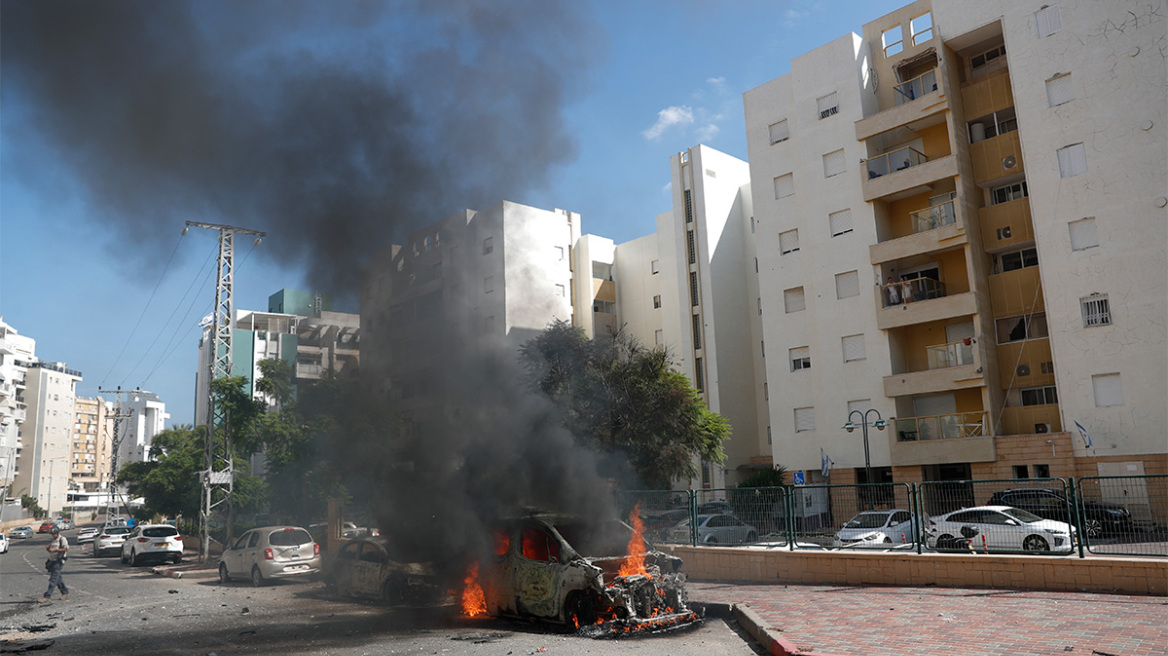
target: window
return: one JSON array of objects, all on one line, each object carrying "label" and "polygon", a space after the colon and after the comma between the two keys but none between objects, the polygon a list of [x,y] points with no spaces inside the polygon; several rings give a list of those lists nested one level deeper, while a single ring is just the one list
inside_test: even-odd
[{"label": "window", "polygon": [[660,346],[664,346],[663,330],[658,328],[655,332],[655,345]]},{"label": "window", "polygon": [[995,255],[994,258],[997,265],[997,272],[1000,273],[1031,267],[1038,266],[1037,252],[1035,248],[1026,248],[1016,251],[1008,252]]},{"label": "window", "polygon": [[484,293],[489,293],[493,292],[493,276],[489,276],[484,279]]},{"label": "window", "polygon": [[487,236],[483,241],[483,254],[489,254],[493,252],[493,236]]},{"label": "window", "polygon": [[784,291],[784,299],[785,313],[791,313],[801,311],[805,309],[804,289],[800,287],[789,289]]},{"label": "window", "polygon": [[850,209],[847,209],[829,214],[829,224],[832,237],[834,237],[849,233],[853,231],[852,217]]},{"label": "window", "polygon": [[808,347],[789,348],[789,356],[791,364],[791,371],[794,372],[811,368],[811,361]]},{"label": "window", "polygon": [[651,260],[651,275],[655,275],[659,273],[659,260]]},{"label": "window", "polygon": [[859,280],[857,271],[851,271],[835,275],[837,299],[843,299],[859,295]]},{"label": "window", "polygon": [[560,297],[564,297],[566,293],[566,287],[562,284],[555,284],[555,292],[556,296]]},{"label": "window", "polygon": [[882,43],[885,56],[888,57],[903,51],[903,38],[901,25],[898,25],[883,32],[882,37]]},{"label": "window", "polygon": [[1044,313],[1036,313],[1032,315],[1002,318],[996,320],[997,343],[1001,344],[1018,341],[1043,338],[1049,336],[1047,321]]},{"label": "window", "polygon": [[1038,35],[1041,38],[1049,36],[1061,30],[1062,26],[1061,12],[1060,8],[1057,4],[1042,7],[1035,15],[1037,27]]},{"label": "window", "polygon": [[822,157],[825,178],[829,178],[842,173],[846,171],[846,163],[843,148],[824,155]]},{"label": "window", "polygon": [[918,45],[932,39],[933,37],[933,27],[931,17],[931,13],[926,13],[910,21],[910,28],[912,32],[912,41],[913,45]]},{"label": "window", "polygon": [[1055,386],[1041,386],[1043,387],[1023,388],[1020,390],[1021,400],[1021,406],[1049,405],[1058,403],[1056,390]]},{"label": "window", "polygon": [[838,107],[837,92],[833,92],[817,99],[818,116],[820,120],[838,113]]},{"label": "window", "polygon": [[661,309],[661,295],[653,295],[653,309]]},{"label": "window", "polygon": [[694,383],[695,389],[699,392],[704,392],[704,382],[703,359],[699,357],[700,358],[695,358],[695,379]]},{"label": "window", "polygon": [[976,72],[981,68],[985,67],[993,63],[1000,58],[1005,56],[1006,52],[1003,44],[990,49],[971,58],[970,62],[972,70]]},{"label": "window", "polygon": [[1034,464],[1034,473],[1036,478],[1049,478],[1050,474],[1049,465],[1043,464]]},{"label": "window", "polygon": [[775,198],[780,199],[790,196],[794,193],[793,184],[793,174],[790,173],[774,178]]},{"label": "window", "polygon": [[702,327],[702,323],[700,315],[693,315],[692,317],[693,341],[694,349],[699,351],[702,347],[701,334]]},{"label": "window", "polygon": [[1124,404],[1124,398],[1120,374],[1114,373],[1091,376],[1096,407],[1102,407],[1119,406]]},{"label": "window", "polygon": [[565,257],[565,250],[563,246],[556,246],[555,249],[557,257],[557,261],[563,261]]},{"label": "window", "polygon": [[781,255],[792,253],[799,250],[798,229],[782,232],[779,236]]},{"label": "window", "polygon": [[794,414],[795,432],[811,431],[815,430],[815,416],[813,407],[794,408]]},{"label": "window", "polygon": [[1071,84],[1071,78],[1070,74],[1060,74],[1050,79],[1046,80],[1046,89],[1048,100],[1048,107],[1054,107],[1065,103],[1074,99],[1074,93]]},{"label": "window", "polygon": [[693,230],[689,230],[687,233],[687,240],[688,260],[689,264],[696,264],[696,248],[695,235]]},{"label": "window", "polygon": [[756,300],[757,302],[757,310],[759,315],[762,315],[763,311],[761,299],[759,296]]},{"label": "window", "polygon": [[769,401],[769,384],[764,382],[763,386],[764,400]]},{"label": "window", "polygon": [[789,139],[789,132],[787,119],[783,119],[769,126],[770,142],[773,145],[785,141]]},{"label": "window", "polygon": [[686,189],[684,192],[685,214],[687,224],[688,223],[692,223],[693,219],[693,211],[692,190]]},{"label": "window", "polygon": [[1094,217],[1088,217],[1068,224],[1071,246],[1073,251],[1083,250],[1099,246],[1099,242]]},{"label": "window", "polygon": [[765,349],[765,340],[761,340],[760,343],[760,354],[762,358],[766,358]]},{"label": "window", "polygon": [[1028,189],[1026,181],[1020,182],[993,188],[990,191],[991,200],[990,198],[991,205],[999,204],[1026,197],[1028,196]]},{"label": "window", "polygon": [[1109,301],[1107,295],[1096,294],[1080,299],[1082,314],[1084,322],[1084,327],[1090,327],[1108,325],[1112,323],[1109,306]]},{"label": "window", "polygon": [[844,336],[841,340],[841,344],[844,362],[858,361],[866,359],[866,351],[863,333],[858,335]]},{"label": "window", "polygon": [[690,282],[691,306],[697,306],[699,303],[699,290],[697,274],[696,272],[690,272]]},{"label": "window", "polygon": [[1060,172],[1060,176],[1064,178],[1072,177],[1086,172],[1085,149],[1083,143],[1076,143],[1057,150],[1057,155]]}]

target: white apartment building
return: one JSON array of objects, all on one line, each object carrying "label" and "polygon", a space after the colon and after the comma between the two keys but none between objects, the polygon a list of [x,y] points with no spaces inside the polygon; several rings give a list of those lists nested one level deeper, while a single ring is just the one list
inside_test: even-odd
[{"label": "white apartment building", "polygon": [[26,372],[28,363],[35,361],[35,339],[22,335],[0,318],[0,489],[6,492],[19,468],[19,456],[23,447],[22,428],[27,416]]},{"label": "white apartment building", "polygon": [[67,368],[61,363],[29,362],[26,371],[26,397],[28,401],[28,411],[22,432],[22,447],[20,465],[12,485],[12,496],[26,495],[36,498],[38,504],[49,513],[59,513],[66,504],[70,478],[71,442],[76,383],[82,379],[81,372]]},{"label": "white apartment building", "polygon": [[165,405],[155,393],[143,390],[136,390],[118,395],[115,405],[117,432],[115,438],[117,453],[117,462],[119,470],[128,462],[148,462],[151,443],[154,437],[165,430],[165,423],[171,416],[165,411]]},{"label": "white apartment building", "polygon": [[1161,48],[1167,21],[1163,3],[919,0],[792,61],[791,72],[744,94],[766,359],[769,418],[774,460],[818,482],[822,448],[834,463],[831,483],[863,482],[865,460],[861,434],[842,431],[845,422],[888,420],[889,429],[867,431],[874,482],[1168,473],[1166,319],[1168,315],[1165,126],[1168,110]]}]

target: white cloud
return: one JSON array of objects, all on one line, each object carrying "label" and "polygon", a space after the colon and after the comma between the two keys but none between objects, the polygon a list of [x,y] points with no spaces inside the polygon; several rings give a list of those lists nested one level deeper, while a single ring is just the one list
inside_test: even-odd
[{"label": "white cloud", "polygon": [[664,185],[661,191],[663,195],[672,196],[672,180]]},{"label": "white cloud", "polygon": [[708,123],[696,131],[695,137],[699,143],[707,143],[713,139],[720,131],[720,127],[713,123]]},{"label": "white cloud", "polygon": [[671,106],[658,112],[658,118],[656,123],[642,133],[645,138],[654,141],[659,140],[663,133],[672,126],[690,124],[694,122],[694,116],[692,108],[685,106]]}]

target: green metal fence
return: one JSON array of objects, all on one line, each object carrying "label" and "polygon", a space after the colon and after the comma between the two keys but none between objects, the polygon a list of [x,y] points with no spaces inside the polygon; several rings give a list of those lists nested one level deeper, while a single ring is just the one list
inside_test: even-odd
[{"label": "green metal fence", "polygon": [[625,518],[635,511],[643,523],[648,541],[660,544],[716,545],[751,545],[770,548],[859,550],[972,551],[980,553],[1034,553],[1052,555],[1092,554],[1168,556],[1168,475],[1108,477],[1061,478],[942,481],[861,485],[807,485],[761,488],[708,489],[688,491],[620,491],[616,499]]}]

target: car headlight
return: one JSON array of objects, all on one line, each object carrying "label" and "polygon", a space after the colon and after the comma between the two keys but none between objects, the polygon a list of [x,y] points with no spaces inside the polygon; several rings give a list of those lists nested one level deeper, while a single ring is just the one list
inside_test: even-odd
[{"label": "car headlight", "polygon": [[872,541],[876,540],[880,537],[878,533],[871,533],[860,538],[865,541]]},{"label": "car headlight", "polygon": [[1067,532],[1062,530],[1056,529],[1051,529],[1049,528],[1044,531],[1053,535],[1063,536],[1067,536]]}]

